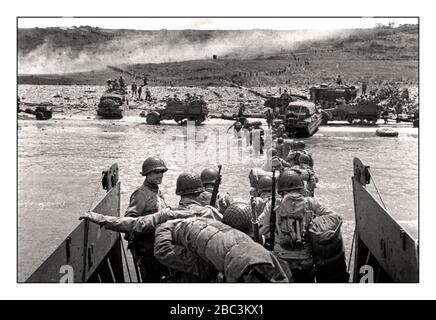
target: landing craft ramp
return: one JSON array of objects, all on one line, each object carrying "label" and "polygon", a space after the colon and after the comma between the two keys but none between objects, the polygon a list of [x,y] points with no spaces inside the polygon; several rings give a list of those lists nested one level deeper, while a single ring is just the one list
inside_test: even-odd
[{"label": "landing craft ramp", "polygon": [[[119,233],[113,232],[100,227],[86,220],[82,220],[78,225],[59,246],[40,266],[25,282],[36,283],[83,282],[124,282],[124,275],[123,271],[121,239]],[[103,171],[102,180],[102,184],[107,193],[92,210],[92,211],[112,216],[120,216],[120,182],[118,182],[118,167],[115,163],[107,170]]]}]

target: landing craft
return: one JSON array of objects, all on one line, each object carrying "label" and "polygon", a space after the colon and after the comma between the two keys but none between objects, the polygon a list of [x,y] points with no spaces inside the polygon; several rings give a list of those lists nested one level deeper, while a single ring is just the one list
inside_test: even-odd
[{"label": "landing craft", "polygon": [[[378,282],[383,283],[398,282],[415,283],[419,281],[418,266],[418,243],[398,223],[367,189],[367,185],[374,182],[371,178],[369,167],[365,165],[356,157],[353,162],[354,172],[352,179],[356,228],[353,247],[355,247],[354,258],[353,282]],[[125,251],[120,234],[104,229],[83,219],[74,230],[25,282],[100,282],[105,283],[126,282],[125,273],[130,274],[129,268],[125,269],[124,265],[128,265]],[[118,168],[115,163],[107,170],[103,171],[102,184],[107,193],[92,210],[106,215],[115,216],[120,216],[120,183],[118,179]]]}]

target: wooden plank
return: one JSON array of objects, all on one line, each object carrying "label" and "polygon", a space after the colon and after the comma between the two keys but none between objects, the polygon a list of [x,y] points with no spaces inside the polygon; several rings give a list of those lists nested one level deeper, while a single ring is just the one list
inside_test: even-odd
[{"label": "wooden plank", "polygon": [[[389,276],[395,282],[419,282],[418,254],[418,244],[389,214],[355,177],[352,178],[353,183],[356,225],[359,237]],[[361,267],[356,265],[355,268]]]}]

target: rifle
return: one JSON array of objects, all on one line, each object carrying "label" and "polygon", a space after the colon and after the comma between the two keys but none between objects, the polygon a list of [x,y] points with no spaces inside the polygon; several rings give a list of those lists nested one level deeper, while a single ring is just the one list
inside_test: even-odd
[{"label": "rifle", "polygon": [[272,183],[272,192],[271,203],[270,224],[270,231],[269,250],[271,251],[274,249],[275,239],[276,216],[275,208],[276,198],[276,183],[275,170],[273,170]]},{"label": "rifle", "polygon": [[211,206],[215,207],[218,193],[220,184],[221,182],[221,177],[222,179],[221,173],[222,165],[218,165],[218,174],[214,184],[214,188],[213,189],[211,198],[210,203]]},{"label": "rifle", "polygon": [[251,197],[252,218],[252,224],[254,239],[255,242],[260,243],[261,243],[260,239],[259,230],[259,225],[257,216],[256,211],[256,206],[255,202],[254,197]]}]

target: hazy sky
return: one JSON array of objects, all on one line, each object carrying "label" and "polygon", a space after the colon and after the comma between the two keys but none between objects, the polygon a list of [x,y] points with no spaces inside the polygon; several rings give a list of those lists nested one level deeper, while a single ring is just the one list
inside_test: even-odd
[{"label": "hazy sky", "polygon": [[404,24],[418,24],[418,18],[374,18],[370,17],[350,18],[245,18],[138,18],[79,18],[66,17],[62,18],[18,18],[18,28],[47,27],[67,27],[85,25],[95,27],[115,29],[133,29],[152,30],[167,29],[171,30],[184,29],[207,29],[211,30],[216,29],[270,29],[287,30],[310,29],[331,29],[354,28],[369,28],[373,27],[378,23],[386,24],[393,21],[395,25]]}]

